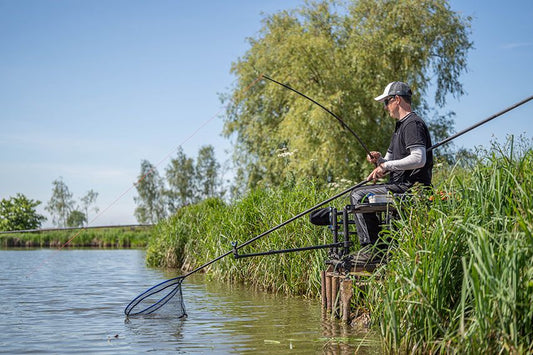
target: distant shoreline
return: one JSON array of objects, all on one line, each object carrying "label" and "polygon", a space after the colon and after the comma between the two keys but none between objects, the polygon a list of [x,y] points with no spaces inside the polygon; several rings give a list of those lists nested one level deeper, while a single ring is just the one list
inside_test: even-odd
[{"label": "distant shoreline", "polygon": [[0,232],[0,247],[5,248],[29,248],[42,247],[46,248],[67,247],[92,247],[96,248],[111,247],[117,248],[146,247],[151,236],[153,225],[118,225],[116,226],[100,226],[76,228],[49,228],[19,231]]}]

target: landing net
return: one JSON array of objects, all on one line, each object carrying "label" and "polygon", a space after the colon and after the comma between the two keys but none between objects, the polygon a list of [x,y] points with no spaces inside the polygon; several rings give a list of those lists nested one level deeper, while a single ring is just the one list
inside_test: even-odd
[{"label": "landing net", "polygon": [[184,278],[185,277],[181,276],[176,278],[170,279],[160,283],[150,288],[131,301],[125,309],[126,316],[147,315],[157,314],[158,315],[169,316],[181,318],[187,315],[182,295],[181,285]]}]

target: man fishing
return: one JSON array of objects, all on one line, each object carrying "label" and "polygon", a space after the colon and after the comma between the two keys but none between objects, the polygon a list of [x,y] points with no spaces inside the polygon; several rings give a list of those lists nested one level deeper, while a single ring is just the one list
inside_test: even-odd
[{"label": "man fishing", "polygon": [[[383,103],[385,109],[391,117],[397,120],[394,132],[390,144],[384,157],[378,152],[372,152],[366,159],[377,166],[367,178],[375,182],[389,173],[389,183],[359,187],[353,190],[350,197],[353,206],[365,201],[372,194],[381,195],[390,193],[397,194],[403,194],[416,184],[431,186],[433,162],[432,152],[426,150],[432,146],[429,131],[423,119],[411,110],[411,102],[412,92],[409,86],[403,82],[396,81],[388,84],[382,94],[374,99]],[[355,256],[354,263],[359,264],[380,261],[384,254],[387,244],[378,242],[380,228],[377,213],[356,213],[355,221],[361,249]]]}]

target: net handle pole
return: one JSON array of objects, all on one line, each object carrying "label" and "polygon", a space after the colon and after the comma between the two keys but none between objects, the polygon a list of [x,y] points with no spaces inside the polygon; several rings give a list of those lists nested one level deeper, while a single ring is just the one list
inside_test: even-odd
[{"label": "net handle pole", "polygon": [[427,151],[430,151],[442,145],[447,143],[452,140],[478,127],[490,121],[495,118],[500,116],[522,105],[533,99],[533,95],[527,98],[489,117],[457,133],[430,147]]},{"label": "net handle pole", "polygon": [[202,265],[184,275],[183,278],[187,277],[192,274],[197,272],[204,268],[225,257],[233,253],[234,251],[244,247],[269,234],[292,222],[297,219],[330,202],[342,196],[356,188],[360,187],[364,185],[370,181],[366,180],[339,193],[332,197],[327,199],[312,207],[296,215],[284,222],[274,227],[237,246],[233,249]]}]

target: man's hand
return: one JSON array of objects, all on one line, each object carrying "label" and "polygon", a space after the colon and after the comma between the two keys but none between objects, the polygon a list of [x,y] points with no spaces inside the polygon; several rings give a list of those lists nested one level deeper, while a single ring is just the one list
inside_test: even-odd
[{"label": "man's hand", "polygon": [[367,182],[371,180],[375,182],[377,180],[385,176],[387,172],[382,166],[384,164],[381,164],[377,166],[367,178]]},{"label": "man's hand", "polygon": [[376,151],[371,151],[369,156],[368,154],[367,157],[367,161],[375,165],[376,166],[381,158],[381,153],[380,153]]}]

